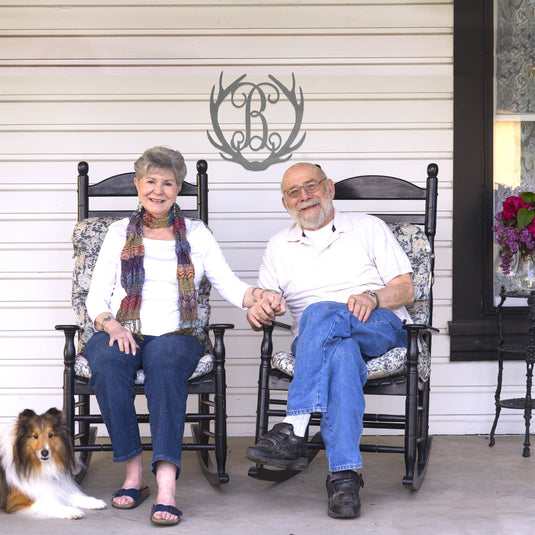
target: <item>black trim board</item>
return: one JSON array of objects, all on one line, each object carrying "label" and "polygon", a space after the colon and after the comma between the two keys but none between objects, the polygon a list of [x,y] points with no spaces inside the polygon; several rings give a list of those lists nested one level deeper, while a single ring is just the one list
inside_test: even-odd
[{"label": "black trim board", "polygon": [[[497,335],[493,289],[493,237],[492,233],[493,153],[493,2],[489,0],[454,0],[454,135],[453,198],[453,295],[452,321],[448,323],[450,338],[450,360],[455,361],[496,359],[496,345]],[[519,307],[505,311],[503,321],[504,333],[513,337],[518,342],[526,339],[527,327],[527,308]]]}]

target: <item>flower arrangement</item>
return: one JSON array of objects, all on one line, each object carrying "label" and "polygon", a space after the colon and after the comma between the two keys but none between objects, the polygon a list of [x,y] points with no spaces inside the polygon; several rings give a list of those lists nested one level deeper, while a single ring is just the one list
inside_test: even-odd
[{"label": "flower arrangement", "polygon": [[505,275],[511,274],[511,265],[517,253],[520,258],[525,258],[534,254],[535,250],[535,193],[529,192],[523,192],[519,195],[515,196],[509,196],[503,203],[502,211],[498,212],[494,217],[496,222],[493,228],[496,234],[496,240],[499,248],[500,264],[500,268]]}]

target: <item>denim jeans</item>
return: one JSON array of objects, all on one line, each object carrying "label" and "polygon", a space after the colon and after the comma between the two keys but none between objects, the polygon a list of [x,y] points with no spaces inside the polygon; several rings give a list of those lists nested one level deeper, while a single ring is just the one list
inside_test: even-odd
[{"label": "denim jeans", "polygon": [[155,463],[163,459],[177,465],[177,478],[180,471],[187,396],[187,380],[195,369],[204,351],[203,347],[195,337],[180,335],[143,336],[135,356],[120,351],[116,343],[110,348],[108,334],[97,331],[84,347],[84,354],[90,365],[92,373],[90,383],[95,392],[101,412],[112,442],[114,462],[123,462],[129,460],[142,452],[140,436],[134,403],[135,394],[134,385],[137,370],[143,368],[145,375],[144,385],[150,419],[150,429],[153,448],[152,470],[155,474]]},{"label": "denim jeans", "polygon": [[366,322],[361,322],[347,308],[347,304],[332,302],[318,302],[306,308],[300,320],[299,334],[292,344],[292,351],[295,356],[295,373],[289,389],[287,414],[305,414],[315,412],[322,412],[321,429],[331,472],[361,468],[362,462],[359,446],[362,434],[365,403],[363,388],[367,380],[366,359],[378,356],[395,347],[406,346],[407,338],[402,322],[393,312],[387,309],[375,309]]}]

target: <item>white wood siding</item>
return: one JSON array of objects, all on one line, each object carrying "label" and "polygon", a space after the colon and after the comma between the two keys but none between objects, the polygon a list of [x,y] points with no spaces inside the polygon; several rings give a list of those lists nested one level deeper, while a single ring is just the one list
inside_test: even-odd
[{"label": "white wood siding", "polygon": [[[52,405],[61,406],[62,366],[62,337],[54,331],[54,324],[73,322],[69,293],[72,265],[70,235],[76,216],[76,163],[85,158],[90,164],[90,176],[96,179],[132,168],[132,162],[146,147],[163,144],[179,148],[188,160],[189,178],[195,177],[195,160],[205,157],[209,164],[211,226],[236,274],[253,284],[266,239],[289,221],[280,203],[279,182],[287,164],[277,164],[262,172],[252,172],[222,159],[207,138],[210,93],[223,71],[226,84],[244,73],[252,82],[264,81],[270,73],[288,85],[294,72],[297,86],[303,89],[305,105],[302,129],[307,138],[291,161],[308,160],[320,163],[334,181],[356,174],[375,173],[395,175],[423,183],[429,161],[440,165],[435,324],[442,332],[434,339],[431,426],[434,433],[484,433],[490,428],[495,374],[494,363],[450,363],[446,323],[451,318],[453,71],[453,0],[320,2],[316,1],[160,1],[151,3],[122,0],[77,2],[33,0],[0,7],[0,214],[0,425],[28,406],[42,411]],[[259,338],[248,329],[244,314],[215,296],[213,320],[235,322],[238,328],[227,336],[229,429],[231,435],[252,435],[255,410]],[[521,417],[503,415],[499,431],[522,431]],[[505,383],[512,393],[520,392],[523,379],[521,367],[513,363],[513,377]],[[293,118],[282,112],[273,128],[284,133],[291,129]]]}]

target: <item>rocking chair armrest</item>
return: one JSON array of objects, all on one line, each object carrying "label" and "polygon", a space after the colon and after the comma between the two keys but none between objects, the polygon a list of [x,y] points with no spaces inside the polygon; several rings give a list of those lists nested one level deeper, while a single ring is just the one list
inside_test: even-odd
[{"label": "rocking chair armrest", "polygon": [[80,327],[77,325],[56,325],[55,328],[56,330],[60,330],[64,332],[65,339],[64,352],[64,366],[67,368],[74,369],[74,365],[76,353],[75,345],[74,340],[76,332],[80,330]]},{"label": "rocking chair armrest", "polygon": [[286,330],[290,330],[291,326],[285,323],[277,321],[273,321],[270,325],[262,325],[263,335],[261,346],[261,359],[263,363],[262,365],[269,368],[270,366],[271,357],[273,352],[273,332],[275,328],[278,328]]},{"label": "rocking chair armrest", "polygon": [[214,350],[214,355],[216,366],[216,368],[219,367],[223,368],[225,360],[225,349],[223,337],[224,338],[225,330],[234,328],[234,324],[223,323],[221,324],[209,324],[208,328],[214,332],[214,342],[213,346]]},{"label": "rocking chair armrest", "polygon": [[283,322],[275,321],[273,321],[272,324],[275,328],[278,328],[290,331],[292,327],[290,325]]},{"label": "rocking chair armrest", "polygon": [[72,324],[69,324],[65,325],[56,325],[55,328],[56,330],[60,330],[66,332],[70,330],[76,331],[80,330],[80,327],[77,325]]},{"label": "rocking chair armrest", "polygon": [[273,321],[271,322],[273,323],[269,324],[262,325],[262,329],[264,334],[264,340],[270,339],[272,338],[272,334],[275,328],[281,329],[289,331],[291,330],[291,325],[281,322],[277,321]]},{"label": "rocking chair armrest", "polygon": [[416,324],[408,323],[403,325],[403,328],[409,333],[415,333],[417,334],[421,332],[426,332],[432,334],[439,333],[439,329],[435,328],[430,325],[424,324]]},{"label": "rocking chair armrest", "polygon": [[225,332],[225,330],[229,329],[233,329],[236,325],[227,323],[222,323],[220,324],[209,324],[209,329],[215,331],[213,332],[220,331]]},{"label": "rocking chair armrest", "polygon": [[417,374],[417,370],[416,370],[421,348],[421,344],[426,340],[430,342],[431,335],[439,332],[439,330],[427,324],[404,324],[403,327],[407,332],[408,343],[407,348],[407,362],[409,369],[409,373]]}]

